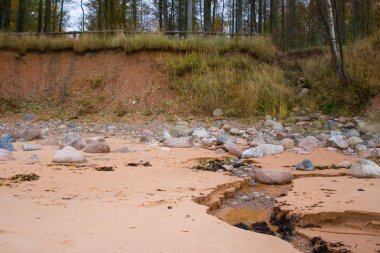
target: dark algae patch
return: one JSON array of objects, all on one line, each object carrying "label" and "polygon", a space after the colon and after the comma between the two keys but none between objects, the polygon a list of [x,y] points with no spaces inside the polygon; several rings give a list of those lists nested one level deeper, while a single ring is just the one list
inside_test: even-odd
[{"label": "dark algae patch", "polygon": [[15,183],[18,183],[28,181],[34,181],[39,179],[40,177],[40,176],[34,173],[31,173],[27,174],[17,174],[7,179]]},{"label": "dark algae patch", "polygon": [[99,167],[95,167],[95,170],[98,171],[114,171],[113,167],[111,166],[101,166]]}]

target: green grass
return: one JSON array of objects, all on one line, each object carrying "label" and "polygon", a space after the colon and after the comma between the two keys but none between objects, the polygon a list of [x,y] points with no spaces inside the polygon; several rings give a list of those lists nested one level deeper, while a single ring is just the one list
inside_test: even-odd
[{"label": "green grass", "polygon": [[227,116],[235,116],[242,117],[256,115],[264,115],[268,114],[283,117],[287,114],[287,110],[290,106],[292,102],[291,96],[292,92],[285,84],[283,71],[275,66],[257,61],[248,56],[234,53],[221,55],[216,53],[214,54],[208,54],[196,52],[169,58],[165,58],[163,61],[169,73],[171,87],[176,90],[181,94],[183,102],[192,109],[192,112],[197,113],[206,112],[210,113],[214,108],[223,108]]},{"label": "green grass", "polygon": [[311,88],[312,94],[311,93],[312,100],[308,99],[307,104],[311,107],[318,109],[322,109],[326,114],[353,114],[362,113],[368,105],[372,98],[380,93],[380,32],[371,37],[360,41],[346,47],[345,51],[347,72],[349,76],[349,83],[345,86],[340,83],[337,76],[332,67],[330,54],[326,52],[323,56],[311,57],[300,61],[299,65],[301,69],[301,73],[306,79]]},{"label": "green grass", "polygon": [[53,51],[72,50],[78,54],[82,54],[88,52],[94,52],[106,50],[122,50],[126,53],[133,53],[141,51],[155,51],[178,52],[200,52],[223,53],[234,51],[243,52],[249,54],[257,59],[267,62],[273,62],[277,52],[269,37],[261,36],[228,38],[224,36],[200,37],[202,36],[190,36],[186,38],[175,38],[157,34],[153,35],[133,35],[127,36],[120,34],[111,36],[97,35],[82,35],[79,39],[75,39],[64,36],[21,36],[0,34],[0,49],[4,49],[17,51],[21,54],[25,54],[30,51],[46,52]]}]

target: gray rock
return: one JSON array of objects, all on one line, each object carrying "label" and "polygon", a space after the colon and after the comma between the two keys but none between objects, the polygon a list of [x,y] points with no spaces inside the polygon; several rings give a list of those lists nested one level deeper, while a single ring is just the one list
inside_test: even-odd
[{"label": "gray rock", "polygon": [[320,141],[323,142],[324,142],[328,140],[329,137],[330,136],[324,133],[319,134],[316,138]]},{"label": "gray rock", "polygon": [[127,153],[131,152],[127,147],[123,147],[118,149],[112,151],[112,152],[117,153]]},{"label": "gray rock", "polygon": [[331,146],[335,148],[345,149],[349,147],[349,145],[346,137],[342,135],[334,135],[330,137],[329,140],[331,142]]},{"label": "gray rock", "polygon": [[254,169],[252,178],[257,182],[259,182],[265,184],[287,184],[291,182],[293,178],[292,174],[289,172],[284,170],[278,169]]},{"label": "gray rock", "polygon": [[110,148],[106,143],[98,142],[93,142],[88,144],[83,148],[83,152],[88,153],[110,153]]},{"label": "gray rock", "polygon": [[213,116],[216,117],[222,116],[224,114],[222,109],[218,108],[213,111]]},{"label": "gray rock", "polygon": [[216,140],[218,145],[222,145],[227,142],[234,143],[238,142],[237,141],[236,137],[230,136],[231,135],[222,134],[224,135],[219,135]]},{"label": "gray rock", "polygon": [[310,159],[304,159],[304,160],[297,164],[296,167],[297,170],[309,171],[313,171],[315,168],[315,167],[313,163]]},{"label": "gray rock", "polygon": [[234,143],[226,142],[223,146],[225,150],[227,150],[229,154],[230,154],[239,158],[243,157],[242,156],[242,153],[240,149],[238,148],[237,147]]},{"label": "gray rock", "polygon": [[41,136],[41,128],[33,126],[33,127],[28,128],[25,132],[23,136],[23,137],[26,141],[30,141],[39,139]]},{"label": "gray rock", "polygon": [[165,140],[164,142],[164,146],[168,147],[177,148],[187,148],[191,147],[190,138],[188,137],[180,137],[178,138],[170,138]]},{"label": "gray rock", "polygon": [[358,161],[352,165],[349,171],[349,174],[356,177],[380,177],[380,167],[375,163],[369,160],[363,159]]},{"label": "gray rock", "polygon": [[320,144],[319,140],[316,137],[312,136],[307,136],[299,142],[298,147],[302,148],[306,151],[309,151],[313,149],[318,147]]},{"label": "gray rock", "polygon": [[34,114],[27,113],[22,115],[23,120],[28,121],[32,120],[33,118],[34,120]]},{"label": "gray rock", "polygon": [[79,150],[83,149],[87,144],[85,140],[78,134],[72,132],[68,132],[70,133],[65,134],[62,141],[62,145],[65,146],[71,146]]},{"label": "gray rock", "polygon": [[336,128],[336,122],[332,120],[328,120],[325,124],[325,129],[330,130],[332,130]]},{"label": "gray rock", "polygon": [[243,134],[245,132],[241,130],[236,128],[231,128],[229,132],[232,136],[233,135],[239,136]]},{"label": "gray rock", "polygon": [[172,136],[168,131],[164,131],[162,135],[162,139],[165,140],[171,138],[172,138]]},{"label": "gray rock", "polygon": [[242,153],[242,158],[246,159],[251,158],[262,158],[264,155],[264,150],[262,149],[252,148],[250,148],[246,150]]},{"label": "gray rock", "polygon": [[256,128],[254,127],[250,127],[252,128],[248,128],[246,131],[247,134],[252,135],[256,135],[258,132]]},{"label": "gray rock", "polygon": [[4,149],[0,149],[0,161],[7,161],[14,160],[14,159],[11,152],[8,150]]},{"label": "gray rock", "polygon": [[86,138],[85,141],[87,144],[93,143],[96,142],[105,142],[105,137],[103,136],[93,136],[95,137]]},{"label": "gray rock", "polygon": [[349,146],[353,147],[359,144],[362,144],[364,142],[361,138],[354,136],[350,137],[347,141]]},{"label": "gray rock", "polygon": [[63,149],[56,152],[53,158],[53,161],[57,163],[82,163],[86,162],[86,157],[73,147],[69,146],[67,146],[63,148]]},{"label": "gray rock", "polygon": [[41,150],[41,148],[37,146],[27,143],[22,145],[22,149],[25,151],[32,151]]},{"label": "gray rock", "polygon": [[290,149],[294,148],[294,142],[293,140],[289,138],[284,138],[286,139],[282,139],[280,142],[282,146],[286,149]]},{"label": "gray rock", "polygon": [[354,129],[349,129],[345,134],[345,135],[347,138],[354,137],[360,137],[360,135],[359,131],[353,128]]},{"label": "gray rock", "polygon": [[192,136],[194,136],[200,138],[208,138],[210,135],[208,131],[206,129],[202,128],[195,128],[193,131]]},{"label": "gray rock", "polygon": [[298,95],[300,97],[304,97],[308,95],[309,95],[310,91],[308,88],[303,88]]},{"label": "gray rock", "polygon": [[270,119],[268,119],[265,123],[266,126],[269,127],[270,127],[274,130],[283,130],[283,125],[280,123]]},{"label": "gray rock", "polygon": [[4,149],[9,151],[13,151],[15,150],[13,146],[13,141],[12,137],[8,134],[6,134],[1,137],[0,138],[0,149]]},{"label": "gray rock", "polygon": [[170,130],[170,134],[174,137],[186,137],[191,135],[193,131],[193,130],[186,125],[182,124],[177,124],[177,125],[171,128]]},{"label": "gray rock", "polygon": [[267,144],[262,144],[254,148],[251,148],[243,152],[242,157],[245,158],[260,158],[266,155],[271,155],[275,154],[282,153],[284,149],[283,146],[279,145]]},{"label": "gray rock", "polygon": [[48,145],[55,146],[59,144],[58,138],[57,137],[52,135],[48,135],[44,140],[42,140],[41,144],[44,145]]}]

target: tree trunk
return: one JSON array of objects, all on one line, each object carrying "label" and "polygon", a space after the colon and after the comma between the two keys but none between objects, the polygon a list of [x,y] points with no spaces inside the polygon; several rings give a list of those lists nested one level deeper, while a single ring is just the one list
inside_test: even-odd
[{"label": "tree trunk", "polygon": [[236,0],[237,5],[236,10],[236,29],[237,33],[242,33],[242,0]]},{"label": "tree trunk", "polygon": [[38,17],[37,32],[40,33],[42,32],[42,11],[43,13],[42,6],[42,0],[39,0],[38,11]]},{"label": "tree trunk", "polygon": [[168,8],[168,4],[167,0],[162,0],[162,5],[163,11],[162,9],[163,19],[163,27],[164,31],[168,31],[169,29],[169,25]]},{"label": "tree trunk", "polygon": [[281,43],[281,48],[282,52],[285,52],[285,0],[281,0],[281,40],[280,45]]},{"label": "tree trunk", "polygon": [[[64,0],[61,0],[60,15],[59,29],[60,33],[62,31],[63,15]],[[39,0],[41,1],[43,0]]]},{"label": "tree trunk", "polygon": [[45,0],[45,17],[44,28],[44,32],[46,33],[50,32],[50,21],[51,17],[50,19],[51,5],[51,1],[49,0]]},{"label": "tree trunk", "polygon": [[9,32],[10,30],[10,26],[11,8],[11,0],[4,0],[3,3],[2,23],[2,30],[6,32]]},{"label": "tree trunk", "polygon": [[81,0],[80,4],[82,13],[82,31],[84,31],[85,25],[85,14],[83,4],[83,0]]},{"label": "tree trunk", "polygon": [[22,32],[24,31],[25,21],[25,0],[19,0],[19,6],[18,11],[16,28],[17,32]]},{"label": "tree trunk", "polygon": [[53,32],[57,31],[56,30],[56,14],[57,10],[58,0],[54,0],[53,7],[53,11],[54,9],[53,14],[53,25],[52,29],[53,27]]},{"label": "tree trunk", "polygon": [[123,28],[125,31],[127,28],[127,21],[126,16],[127,12],[126,14],[127,4],[127,0],[122,0],[121,13],[121,17]]},{"label": "tree trunk", "polygon": [[192,32],[192,23],[193,13],[192,15],[193,9],[193,0],[187,0],[187,30],[188,32]]},{"label": "tree trunk", "polygon": [[133,31],[136,31],[137,27],[137,0],[132,0],[132,7],[131,5],[132,11],[132,27]]},{"label": "tree trunk", "polygon": [[205,32],[210,32],[211,28],[211,0],[204,0],[204,28]]},{"label": "tree trunk", "polygon": [[258,0],[259,5],[258,12],[259,12],[258,15],[258,32],[261,33],[263,32],[263,0]]},{"label": "tree trunk", "polygon": [[217,0],[213,0],[213,4],[212,15],[212,29],[210,30],[215,31],[215,20],[216,14],[217,4]]}]

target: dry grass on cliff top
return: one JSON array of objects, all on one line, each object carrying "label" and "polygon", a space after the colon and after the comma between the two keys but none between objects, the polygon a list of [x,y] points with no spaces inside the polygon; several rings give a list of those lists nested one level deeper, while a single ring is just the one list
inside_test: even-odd
[{"label": "dry grass on cliff top", "polygon": [[30,51],[46,52],[51,51],[73,50],[75,53],[82,54],[88,52],[94,52],[106,50],[122,50],[126,53],[133,53],[143,51],[187,52],[196,52],[225,53],[234,51],[247,53],[259,60],[267,62],[273,62],[276,55],[276,50],[269,37],[262,36],[229,38],[224,36],[213,36],[209,37],[195,36],[190,36],[186,38],[175,38],[157,34],[135,35],[126,36],[123,34],[119,34],[111,36],[93,35],[83,35],[78,39],[71,38],[67,36],[21,36],[0,34],[0,49],[13,50],[24,54]]}]

